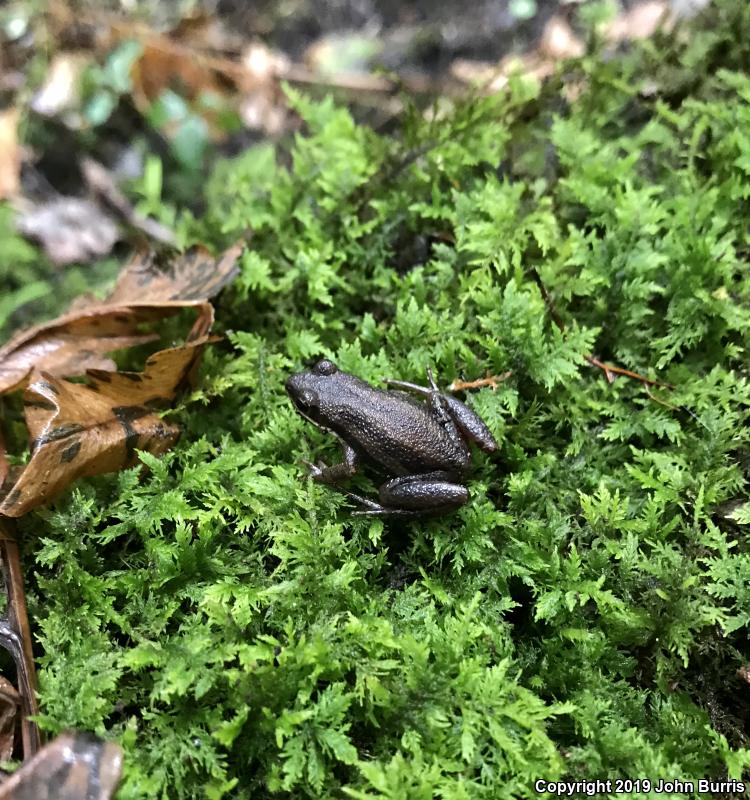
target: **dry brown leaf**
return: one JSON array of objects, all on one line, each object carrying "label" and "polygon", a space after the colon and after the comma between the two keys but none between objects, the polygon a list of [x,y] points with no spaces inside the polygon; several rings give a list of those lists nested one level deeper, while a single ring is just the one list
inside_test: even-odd
[{"label": "dry brown leaf", "polygon": [[211,305],[202,301],[216,294],[237,275],[236,261],[244,247],[243,243],[237,243],[215,259],[202,247],[193,248],[165,265],[165,271],[159,269],[158,258],[152,254],[138,253],[124,269],[112,293],[103,302],[84,297],[74,304],[74,310],[57,319],[21,332],[0,349],[0,395],[23,387],[32,369],[48,372],[56,376],[81,376],[89,369],[115,369],[114,362],[105,354],[124,348],[155,340],[156,334],[142,333],[141,326],[174,314],[184,307],[195,307],[199,315],[190,336],[206,335],[214,319]]},{"label": "dry brown leaf", "polygon": [[615,43],[632,39],[641,39],[650,37],[663,23],[673,24],[669,18],[669,4],[664,0],[646,0],[617,15],[607,26],[605,32],[605,38],[609,41]]},{"label": "dry brown leaf", "polygon": [[[142,113],[147,113],[152,103],[160,97],[165,90],[172,90],[191,101],[206,94],[222,97],[235,95],[242,83],[244,70],[240,64],[227,58],[213,56],[162,34],[141,31],[142,53],[135,61],[131,70],[133,102]],[[214,119],[215,113],[206,110],[203,115],[213,135],[220,138],[224,136],[222,126]]]},{"label": "dry brown leaf", "polygon": [[15,738],[17,723],[21,700],[18,692],[12,684],[4,677],[0,675],[0,761],[7,762],[12,758],[15,745]]},{"label": "dry brown leaf", "polygon": [[538,47],[539,53],[545,58],[557,60],[580,57],[585,53],[585,46],[583,42],[575,33],[567,20],[561,16],[553,15],[546,24],[542,33]]},{"label": "dry brown leaf", "polygon": [[154,321],[176,313],[176,309],[162,307],[158,304],[151,308],[95,308],[67,315],[19,333],[0,349],[0,395],[19,389],[23,386],[34,368],[59,376],[82,375],[88,368],[115,369],[115,363],[105,355],[116,350],[152,341],[158,337],[154,334],[144,334],[139,329],[142,323]]},{"label": "dry brown leaf", "polygon": [[[113,24],[110,46],[115,42],[135,38],[142,42],[143,50],[131,69],[133,103],[144,114],[165,90],[171,89],[191,102],[204,94],[217,95],[236,108],[246,126],[252,129],[260,129],[270,135],[278,134],[287,127],[291,118],[280,83],[290,63],[282,54],[259,43],[253,43],[246,47],[239,58],[214,55],[215,50],[235,50],[242,45],[241,39],[220,31],[202,15],[179,26],[168,35],[155,32],[142,25],[119,23]],[[226,130],[220,121],[215,110],[206,108],[200,112],[215,140],[226,138]],[[168,127],[164,132],[168,137],[172,133]]]},{"label": "dry brown leaf", "polygon": [[[135,450],[144,450],[157,456],[170,448],[179,437],[179,428],[159,418],[154,409],[170,406],[177,394],[194,385],[203,348],[213,338],[201,334],[184,345],[157,352],[147,360],[144,372],[111,372],[100,370],[89,370],[90,385],[67,382],[48,374],[36,374],[24,396],[26,421],[31,441],[31,459],[0,505],[0,515],[17,517],[55,497],[77,478],[126,469],[137,461]],[[210,324],[210,317],[205,313],[201,315],[204,327]]]},{"label": "dry brown leaf", "polygon": [[112,800],[122,772],[122,749],[114,742],[105,742],[87,734],[75,733],[63,733],[42,749],[38,754],[0,784],[0,800]]},{"label": "dry brown leaf", "polygon": [[204,300],[214,296],[237,276],[238,270],[236,262],[244,247],[244,243],[238,242],[215,259],[204,246],[196,246],[166,264],[160,263],[160,258],[151,252],[138,252],[125,267],[121,273],[114,289],[105,302],[109,305],[131,305],[147,298],[149,303]]},{"label": "dry brown leaf", "polygon": [[[238,243],[214,260],[203,247],[195,248],[170,263],[168,270],[158,270],[155,256],[139,254],[124,269],[111,295],[102,303],[86,298],[73,313],[20,334],[0,350],[0,393],[22,387],[32,377],[25,395],[25,414],[32,444],[31,459],[11,488],[6,480],[7,494],[0,506],[0,516],[17,517],[54,497],[76,478],[124,469],[133,463],[135,448],[158,454],[172,446],[180,430],[160,419],[153,409],[169,405],[178,393],[194,383],[202,348],[213,339],[208,336],[214,321],[213,306],[205,299],[219,292],[236,274],[235,263],[244,245]],[[185,345],[157,352],[147,360],[144,373],[109,372],[114,366],[104,353],[155,338],[140,331],[140,325],[177,312],[180,308],[194,308],[198,313]],[[84,374],[90,376],[90,385],[69,383],[56,376]]]},{"label": "dry brown leaf", "polygon": [[79,107],[81,91],[80,83],[83,71],[92,61],[91,53],[63,51],[55,54],[49,67],[44,84],[34,96],[30,103],[31,108],[37,113],[48,116],[54,116],[68,110]]},{"label": "dry brown leaf", "polygon": [[21,150],[18,141],[17,129],[19,118],[19,111],[15,108],[8,108],[0,112],[0,199],[5,199],[18,193],[20,182]]}]

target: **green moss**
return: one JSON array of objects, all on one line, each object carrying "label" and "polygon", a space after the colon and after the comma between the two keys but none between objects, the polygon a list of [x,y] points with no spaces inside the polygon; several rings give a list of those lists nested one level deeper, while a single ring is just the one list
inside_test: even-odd
[{"label": "green moss", "polygon": [[[42,723],[51,732],[79,725],[122,740],[128,752],[122,798],[165,797],[532,798],[534,779],[739,777],[750,763],[745,730],[750,710],[736,669],[749,660],[748,431],[750,80],[736,65],[747,62],[750,9],[724,0],[687,45],[663,40],[605,64],[589,57],[565,74],[582,95],[569,103],[561,78],[540,89],[517,83],[502,97],[468,101],[446,117],[410,113],[398,137],[385,138],[355,124],[345,110],[292,95],[308,126],[287,154],[264,145],[218,167],[206,189],[209,212],[192,234],[219,246],[250,230],[252,244],[236,286],[220,298],[218,319],[228,338],[207,356],[202,389],[174,415],[186,429],[179,447],[160,461],[144,456],[149,469],[84,482],[53,508],[22,521],[40,647]],[[369,381],[388,376],[420,382],[431,365],[442,382],[513,370],[497,391],[481,390],[467,397],[502,443],[497,458],[477,454],[471,502],[450,518],[409,522],[350,517],[343,497],[304,478],[301,459],[335,458],[335,443],[295,414],[283,391],[284,377],[320,353]],[[587,352],[674,385],[673,390],[619,378],[612,386],[583,359]],[[566,324],[561,333],[549,313],[533,272],[537,270]]]}]

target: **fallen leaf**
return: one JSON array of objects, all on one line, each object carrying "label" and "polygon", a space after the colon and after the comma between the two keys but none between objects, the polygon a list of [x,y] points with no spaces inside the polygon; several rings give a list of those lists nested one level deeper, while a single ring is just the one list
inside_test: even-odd
[{"label": "fallen leaf", "polygon": [[221,96],[233,89],[241,78],[242,69],[238,64],[228,59],[216,58],[174,41],[167,36],[159,34],[151,34],[143,43],[143,52],[134,64],[131,75],[133,82],[133,99],[140,111],[147,111],[151,103],[167,89],[171,89],[191,100],[206,92]]},{"label": "fallen leaf", "polygon": [[7,762],[12,758],[15,745],[16,729],[21,700],[18,692],[12,684],[4,677],[0,675],[0,761]]},{"label": "fallen leaf", "polygon": [[244,243],[238,242],[215,259],[203,246],[195,246],[179,257],[166,263],[154,252],[141,252],[136,254],[121,272],[114,289],[104,302],[109,305],[130,305],[146,297],[149,303],[181,301],[196,301],[212,298],[239,274],[236,262],[244,247]]},{"label": "fallen leaf", "polygon": [[[71,383],[48,374],[36,374],[24,395],[26,421],[31,441],[31,459],[0,505],[0,515],[17,517],[55,497],[76,479],[128,468],[137,462],[136,450],[145,450],[157,456],[170,448],[179,437],[179,427],[162,420],[154,410],[170,406],[177,394],[194,385],[203,347],[213,339],[203,333],[182,346],[159,351],[147,359],[144,373],[89,370],[90,384]],[[210,324],[210,318],[202,314],[203,328]]]},{"label": "fallen leaf", "polygon": [[[145,115],[154,103],[169,89],[192,103],[202,97],[220,98],[226,106],[236,110],[246,127],[262,130],[269,135],[275,135],[286,129],[292,117],[280,84],[290,66],[289,60],[282,54],[256,42],[246,46],[238,59],[232,51],[231,57],[213,54],[218,50],[236,50],[241,47],[242,39],[220,31],[203,15],[198,15],[195,19],[179,26],[167,35],[130,23],[117,23],[112,26],[109,46],[126,39],[141,41],[142,51],[131,70],[133,104]],[[227,133],[220,109],[212,102],[201,107],[198,112],[207,125],[212,138],[217,141],[225,138]],[[162,132],[170,139],[181,128],[171,119],[162,126]]]},{"label": "fallen leaf", "polygon": [[669,4],[664,0],[646,0],[635,5],[615,17],[607,26],[605,32],[605,38],[609,41],[615,43],[633,39],[642,39],[650,36],[664,23],[672,24],[673,20],[669,20]]},{"label": "fallen leaf", "polygon": [[63,733],[37,753],[35,757],[27,762],[0,784],[0,800],[111,800],[117,788],[122,770],[122,748],[113,742],[106,742],[87,734],[77,733]]},{"label": "fallen leaf", "polygon": [[583,42],[575,33],[567,20],[560,16],[553,15],[546,24],[541,35],[538,47],[538,51],[544,58],[557,60],[580,57],[585,53],[585,46]]},{"label": "fallen leaf", "polygon": [[0,349],[0,394],[23,388],[33,368],[59,376],[83,375],[89,369],[115,370],[115,363],[105,355],[116,350],[152,341],[157,335],[142,332],[141,325],[175,314],[183,307],[195,307],[199,314],[190,336],[206,335],[213,320],[211,305],[202,301],[215,295],[237,275],[236,261],[245,245],[239,242],[214,259],[205,248],[195,247],[167,263],[152,253],[138,253],[124,268],[112,293],[102,302],[85,295],[75,303],[68,314],[19,333]]},{"label": "fallen leaf", "polygon": [[20,182],[21,150],[18,141],[17,129],[19,117],[19,111],[15,108],[8,108],[0,112],[0,199],[5,199],[18,193]]},{"label": "fallen leaf", "polygon": [[30,107],[37,113],[48,116],[53,116],[78,107],[81,95],[80,86],[83,71],[92,61],[91,55],[87,53],[69,51],[56,53],[50,65],[43,85],[31,100]]},{"label": "fallen leaf", "polygon": [[161,307],[157,304],[154,308],[106,308],[96,307],[61,317],[51,322],[39,325],[18,334],[0,349],[0,395],[22,388],[34,368],[59,376],[82,375],[88,368],[115,369],[115,364],[106,354],[116,350],[152,341],[159,337],[151,333],[144,334],[138,330],[142,323],[156,320],[175,313],[175,309]]},{"label": "fallen leaf", "polygon": [[62,196],[41,204],[25,204],[16,218],[16,227],[21,234],[40,243],[49,259],[58,265],[86,262],[107,255],[121,236],[114,220],[91,199],[68,196]]}]

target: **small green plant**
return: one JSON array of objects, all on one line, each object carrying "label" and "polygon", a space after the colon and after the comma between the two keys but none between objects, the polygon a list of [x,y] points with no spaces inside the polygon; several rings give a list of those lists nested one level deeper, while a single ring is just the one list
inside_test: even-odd
[{"label": "small green plant", "polygon": [[[747,63],[750,7],[719,1],[692,37],[661,40],[606,63],[589,56],[540,88],[516,80],[502,96],[466,100],[448,114],[410,113],[399,136],[380,137],[330,102],[289,93],[306,126],[285,158],[268,144],[219,165],[206,186],[207,215],[191,224],[193,237],[219,247],[251,231],[239,281],[220,298],[218,320],[227,338],[207,355],[202,388],[179,411],[183,442],[161,460],[143,455],[147,469],[83,482],[53,507],[22,521],[40,654],[42,726],[53,733],[73,725],[119,739],[127,749],[122,800],[141,798],[533,798],[535,780],[614,778],[741,778],[749,769],[747,689],[736,671],[749,661],[748,453],[750,292],[750,80],[738,66]],[[477,454],[471,501],[453,516],[404,522],[350,517],[345,498],[306,479],[300,461],[332,457],[336,445],[296,415],[283,390],[284,378],[323,353],[369,382],[391,377],[420,382],[430,366],[442,384],[512,371],[500,387],[467,396],[501,443],[496,458]],[[612,384],[585,360],[590,353],[674,388],[619,378]]]}]

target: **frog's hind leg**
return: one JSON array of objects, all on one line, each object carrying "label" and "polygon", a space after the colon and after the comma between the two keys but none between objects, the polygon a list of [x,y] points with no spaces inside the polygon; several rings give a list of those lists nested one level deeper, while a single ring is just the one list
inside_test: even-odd
[{"label": "frog's hind leg", "polygon": [[496,451],[498,447],[496,440],[483,420],[462,402],[449,395],[441,395],[448,412],[456,426],[467,440],[472,441],[481,449],[489,453]]},{"label": "frog's hind leg", "polygon": [[454,424],[465,438],[473,442],[485,452],[493,452],[497,450],[498,445],[493,435],[480,417],[461,401],[450,395],[440,392],[433,378],[432,371],[428,369],[429,388],[408,382],[395,380],[386,380],[387,385],[395,388],[413,392],[421,395],[427,398],[429,403],[439,416],[448,415]]},{"label": "frog's hind leg", "polygon": [[381,505],[367,501],[367,508],[353,513],[361,515],[418,515],[434,513],[445,513],[455,510],[468,500],[468,492],[465,486],[454,482],[448,473],[440,472],[397,477],[381,485],[379,493]]}]

